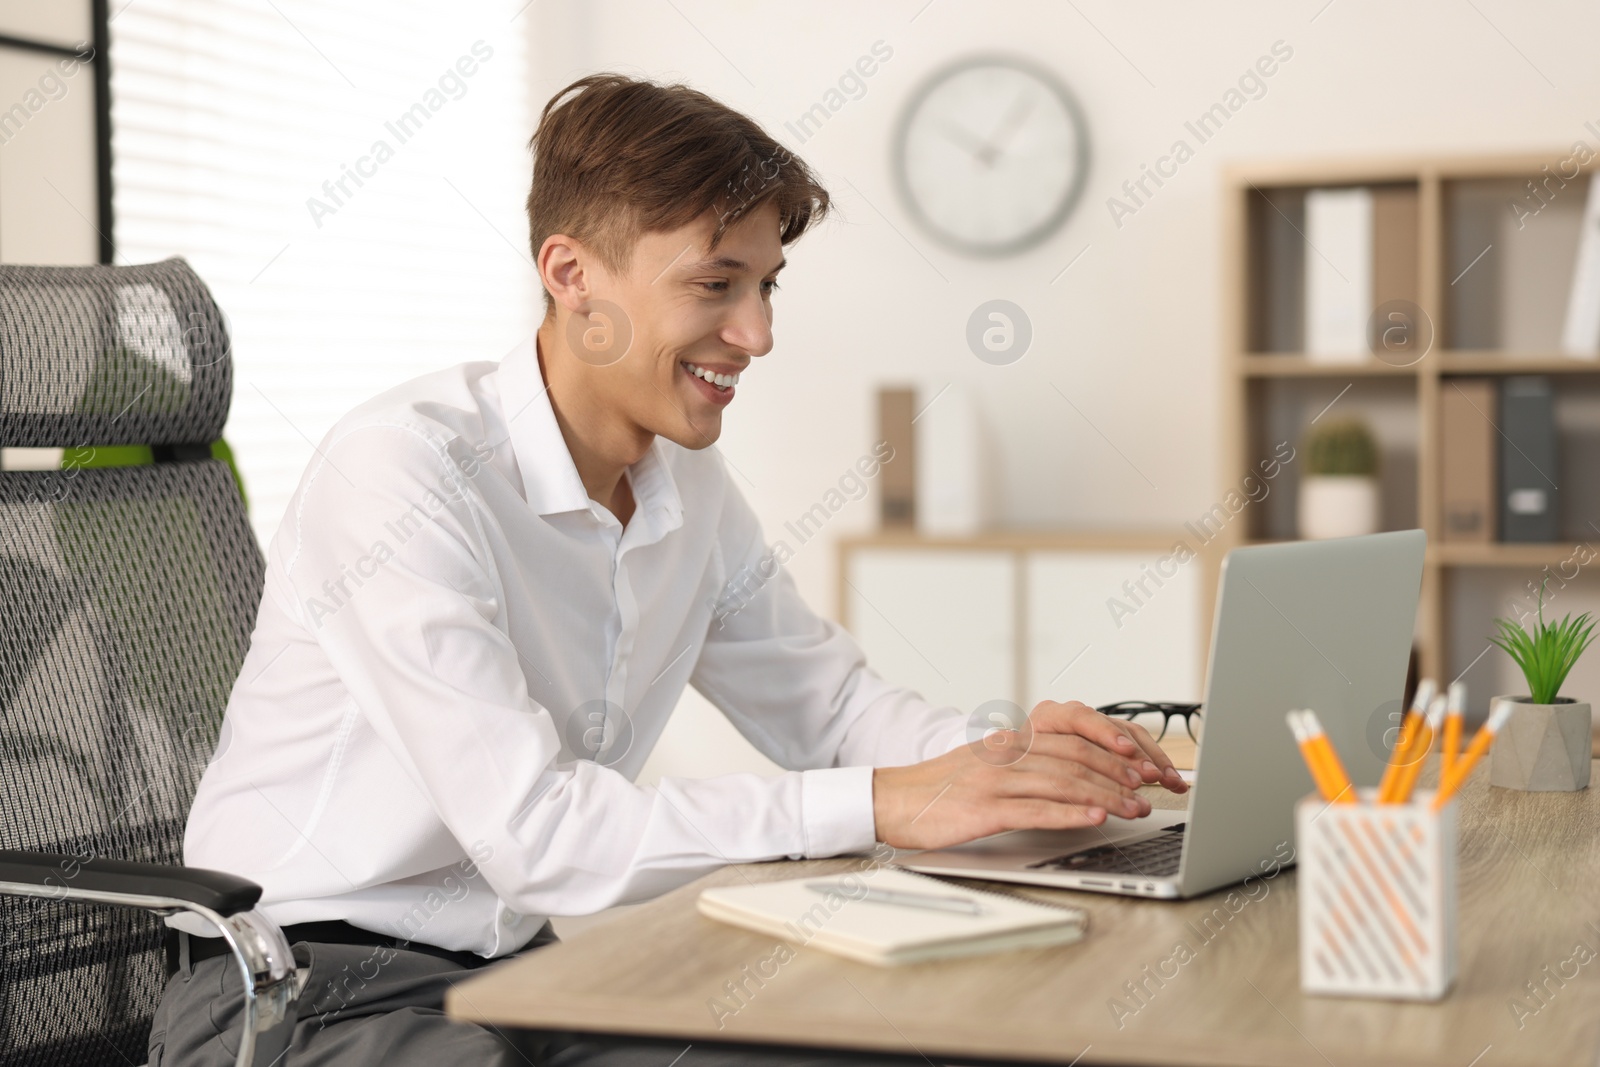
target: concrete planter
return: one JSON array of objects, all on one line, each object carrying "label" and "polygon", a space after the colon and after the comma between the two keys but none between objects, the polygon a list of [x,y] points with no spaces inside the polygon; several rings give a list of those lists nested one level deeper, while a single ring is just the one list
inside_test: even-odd
[{"label": "concrete planter", "polygon": [[1532,704],[1527,697],[1504,696],[1495,698],[1495,702],[1508,701],[1517,706],[1496,738],[1491,749],[1490,785],[1527,791],[1571,791],[1587,788],[1590,779],[1592,734],[1591,709],[1588,703],[1560,697],[1555,705]]},{"label": "concrete planter", "polygon": [[1376,477],[1360,475],[1307,475],[1300,480],[1298,502],[1298,522],[1300,537],[1307,539],[1320,539],[1364,535],[1376,532],[1379,526],[1379,489]]}]

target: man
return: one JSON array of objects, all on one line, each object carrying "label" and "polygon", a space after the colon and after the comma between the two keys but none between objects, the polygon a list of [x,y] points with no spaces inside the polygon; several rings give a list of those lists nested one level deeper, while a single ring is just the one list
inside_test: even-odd
[{"label": "man", "polygon": [[[492,1063],[502,1047],[492,1032],[442,1018],[444,990],[482,964],[549,942],[548,916],[583,914],[657,895],[726,863],[948,845],[1010,828],[1079,826],[1148,813],[1140,782],[1186,788],[1150,735],[1077,704],[1042,703],[1000,759],[967,747],[966,716],[878,679],[846,632],[810,612],[781,572],[734,612],[714,610],[728,580],[758,565],[766,546],[754,515],[712,449],[743,374],[772,347],[773,295],[785,248],[826,212],[829,199],[808,168],[741,115],[690,89],[599,74],[575,82],[546,105],[537,131],[528,223],[548,311],[533,340],[498,363],[469,363],[395,387],[349,413],[323,439],[269,548],[265,595],[216,754],[199,787],[186,834],[186,862],[235,872],[264,885],[263,909],[285,927],[304,974],[288,1065]],[[239,1020],[237,976],[212,939],[191,936],[152,1033],[152,1066],[229,1063]],[[635,786],[634,779],[687,683],[702,691],[764,753],[791,771],[771,780],[748,774]],[[676,1055],[573,1047],[550,1051],[558,1062],[656,1062]],[[696,1048],[680,1064],[714,1060]]]}]

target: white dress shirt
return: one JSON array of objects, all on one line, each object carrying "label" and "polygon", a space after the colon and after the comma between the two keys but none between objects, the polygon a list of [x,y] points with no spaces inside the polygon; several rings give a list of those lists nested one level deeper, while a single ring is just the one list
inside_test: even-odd
[{"label": "white dress shirt", "polygon": [[[250,647],[231,695],[217,752],[199,786],[184,839],[186,863],[236,873],[264,886],[263,910],[281,924],[331,919],[494,958],[527,944],[548,916],[584,914],[657,895],[726,863],[834,855],[874,845],[871,766],[919,762],[965,740],[965,715],[879,679],[847,632],[810,611],[782,570],[731,611],[723,587],[743,571],[772,574],[759,524],[713,448],[692,452],[659,438],[628,473],[637,508],[626,526],[586,494],[554,417],[531,340],[499,363],[473,362],[413,380],[370,400],[340,420],[321,442],[268,549],[265,589]],[[789,771],[773,778],[747,774],[633,784],[687,684],[695,685],[762,752]]]}]

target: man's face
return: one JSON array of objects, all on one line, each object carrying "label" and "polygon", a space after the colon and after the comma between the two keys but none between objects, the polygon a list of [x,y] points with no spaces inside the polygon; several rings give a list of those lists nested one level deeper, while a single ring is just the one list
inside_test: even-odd
[{"label": "man's face", "polygon": [[[707,246],[717,220],[711,213],[678,230],[644,235],[635,246],[629,271],[621,276],[590,268],[591,310],[611,318],[575,316],[566,341],[585,364],[584,383],[606,409],[619,413],[635,429],[661,436],[690,449],[705,448],[719,439],[723,411],[736,395],[735,379],[773,346],[771,296],[784,261],[776,206],[768,204],[730,226],[714,251]],[[587,357],[585,331],[599,327],[596,342],[615,345],[622,330],[631,329],[632,336],[625,355],[613,362]],[[621,314],[599,302],[608,300]]]}]

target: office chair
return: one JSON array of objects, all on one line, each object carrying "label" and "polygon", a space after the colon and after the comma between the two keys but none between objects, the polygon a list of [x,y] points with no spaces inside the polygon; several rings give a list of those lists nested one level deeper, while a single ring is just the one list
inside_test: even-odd
[{"label": "office chair", "polygon": [[232,374],[226,325],[209,292],[186,262],[177,258],[140,266],[38,267],[0,265],[0,445],[42,447],[149,444],[155,463],[139,466],[0,471],[0,1066],[143,1064],[152,1017],[166,981],[168,948],[162,917],[188,911],[221,930],[243,974],[247,1003],[242,1033],[226,1035],[240,1065],[271,1064],[286,1049],[291,1032],[296,967],[280,929],[255,908],[261,887],[231,875],[181,866],[185,821],[201,772],[228,740],[218,735],[223,711],[249,642],[262,590],[265,567],[227,463],[210,457],[230,406]]}]

